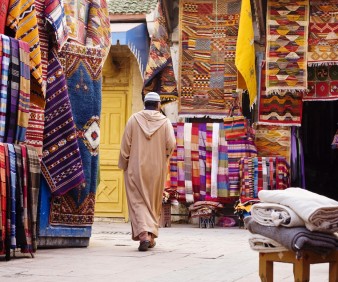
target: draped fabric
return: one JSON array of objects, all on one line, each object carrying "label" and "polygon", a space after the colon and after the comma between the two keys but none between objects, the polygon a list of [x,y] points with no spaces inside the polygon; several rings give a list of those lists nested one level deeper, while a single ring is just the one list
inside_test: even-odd
[{"label": "draped fabric", "polygon": [[10,38],[4,35],[0,35],[1,36],[2,44],[2,50],[1,77],[1,87],[0,91],[1,95],[0,100],[0,142],[3,142],[5,137],[6,114],[7,112],[8,85],[9,81],[9,68],[11,57],[10,50]]},{"label": "draped fabric", "polygon": [[102,75],[103,53],[100,48],[85,47],[72,43],[66,43],[59,54],[59,58],[66,76],[70,100],[74,121],[76,126],[78,141],[85,178],[85,185],[81,185],[70,190],[61,196],[53,196],[51,200],[50,219],[51,225],[85,226],[93,225],[94,217],[95,195],[97,186],[98,166],[98,158],[100,139],[101,90],[102,84]]},{"label": "draped fabric", "polygon": [[191,150],[191,144],[192,124],[190,123],[185,123],[184,126],[184,162],[185,188],[185,192],[186,202],[190,203],[194,201],[193,195],[192,178],[192,171]]},{"label": "draped fabric", "polygon": [[206,137],[206,124],[204,123],[200,123],[199,126],[199,162],[200,182],[200,200],[203,201],[205,200],[206,192]]},{"label": "draped fabric", "polygon": [[73,118],[66,80],[62,67],[57,57],[55,49],[49,52],[48,75],[46,96],[45,119],[42,165],[42,172],[51,190],[52,195],[61,195],[67,192],[72,188],[80,186],[85,180],[74,120]]},{"label": "draped fabric", "polygon": [[179,92],[179,98],[180,104],[179,113],[183,116],[191,117],[198,116],[227,116],[233,105],[232,93],[237,89],[237,70],[235,64],[236,43],[238,34],[238,28],[240,15],[241,1],[233,0],[224,1],[210,0],[197,0],[193,1],[185,0],[180,2],[180,21],[181,25],[180,42],[181,51],[179,61],[180,65]]},{"label": "draped fabric", "polygon": [[10,214],[10,248],[15,250],[16,246],[16,157],[14,147],[12,144],[8,144],[9,165],[8,163],[7,166],[9,166],[9,170],[10,176],[9,178],[10,182]]},{"label": "draped fabric", "polygon": [[184,167],[184,123],[178,123],[177,126],[177,135],[176,139],[177,145],[177,161],[178,181],[178,185],[177,190],[179,194],[184,196],[185,199],[185,185],[184,178],[185,180]]},{"label": "draped fabric", "polygon": [[29,123],[30,103],[30,81],[29,58],[29,45],[25,42],[19,40],[20,64],[20,88],[17,113],[17,125],[16,130],[15,143],[25,141],[28,127]]},{"label": "draped fabric", "polygon": [[199,151],[199,124],[195,123],[192,124],[191,139],[191,151],[192,171],[192,185],[193,189],[194,201],[199,201],[200,197],[200,172]]},{"label": "draped fabric", "polygon": [[6,21],[6,18],[8,10],[9,0],[2,0],[0,3],[0,34],[4,34]]},{"label": "draped fabric", "polygon": [[251,7],[250,0],[242,0],[238,33],[236,48],[235,64],[237,68],[238,72],[237,87],[240,89],[247,89],[249,94],[250,106],[252,106],[256,99],[257,93],[256,77],[255,56],[254,37],[253,20],[251,12]]},{"label": "draped fabric", "polygon": [[43,108],[45,104],[45,85],[43,85],[42,73],[41,54],[38,29],[37,23],[37,19],[34,0],[9,0],[9,6],[6,25],[12,30],[16,39],[24,41],[28,43],[30,48],[30,69],[32,77],[31,90],[31,100],[38,106]]},{"label": "draped fabric", "polygon": [[0,182],[1,180],[0,186],[1,212],[1,223],[0,250],[0,254],[5,254],[6,250],[6,243],[5,245],[7,230],[7,218],[6,214],[7,208],[7,199],[6,178],[6,174],[5,167],[6,169],[5,154],[5,148],[3,143],[0,143]]},{"label": "draped fabric", "polygon": [[[178,184],[178,177],[177,158],[177,144],[170,159],[170,179],[171,187],[177,190]],[[177,124],[175,123],[174,122],[173,127],[176,140],[177,138]]]},{"label": "draped fabric", "polygon": [[169,42],[169,35],[167,29],[166,19],[162,8],[161,1],[159,1],[155,12],[157,16],[154,22],[154,30],[151,39],[148,60],[144,76],[144,83],[143,96],[149,92],[154,91],[160,94],[161,100],[163,102],[169,100],[176,100],[178,95],[176,82],[174,74],[171,54]]},{"label": "draped fabric", "polygon": [[218,197],[228,197],[229,195],[229,185],[228,172],[229,174],[228,167],[228,151],[227,142],[225,138],[225,127],[223,123],[220,123],[219,128],[219,139],[218,152],[219,150],[218,157],[218,161],[217,188],[218,192],[217,190]]},{"label": "draped fabric", "polygon": [[9,96],[7,100],[7,111],[5,129],[5,139],[4,137],[5,142],[12,143],[14,142],[15,138],[17,122],[17,113],[19,92],[20,76],[20,64],[19,59],[20,61],[19,48],[19,42],[12,38],[10,38],[11,54],[11,63],[10,72],[11,76],[10,79]]},{"label": "draped fabric", "polygon": [[218,164],[218,150],[219,136],[219,132],[220,124],[218,123],[213,123],[212,140],[212,157],[211,176],[211,190],[210,194],[212,198],[217,198],[217,184]]},{"label": "draped fabric", "polygon": [[275,92],[286,91],[293,92],[298,91],[305,92],[307,89],[307,46],[309,17],[309,5],[308,1],[299,1],[287,0],[283,1],[273,0],[267,1],[267,36],[266,59],[266,90],[267,94]]},{"label": "draped fabric", "polygon": [[210,196],[211,190],[211,177],[212,157],[212,142],[213,124],[211,123],[207,123],[206,128],[207,129],[206,136],[206,191]]}]

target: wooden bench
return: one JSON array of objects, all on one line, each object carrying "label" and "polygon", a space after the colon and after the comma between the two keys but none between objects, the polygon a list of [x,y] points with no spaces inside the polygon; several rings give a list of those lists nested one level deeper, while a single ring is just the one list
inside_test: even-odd
[{"label": "wooden bench", "polygon": [[297,253],[290,251],[285,252],[263,253],[259,253],[259,274],[262,282],[273,282],[273,263],[276,262],[289,263],[293,263],[294,281],[301,282],[306,282],[310,281],[310,264],[329,263],[329,282],[338,282],[338,251],[334,251],[329,254],[325,256],[315,253],[308,251],[304,251]]}]

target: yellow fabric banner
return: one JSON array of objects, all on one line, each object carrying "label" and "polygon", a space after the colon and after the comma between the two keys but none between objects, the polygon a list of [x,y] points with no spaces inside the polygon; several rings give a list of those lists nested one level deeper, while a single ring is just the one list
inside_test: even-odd
[{"label": "yellow fabric banner", "polygon": [[242,0],[240,16],[239,28],[237,41],[236,50],[235,64],[238,70],[237,88],[242,89],[247,89],[249,93],[250,102],[250,106],[252,106],[256,99],[257,94],[255,62],[254,34],[252,19],[251,7],[250,0]]}]

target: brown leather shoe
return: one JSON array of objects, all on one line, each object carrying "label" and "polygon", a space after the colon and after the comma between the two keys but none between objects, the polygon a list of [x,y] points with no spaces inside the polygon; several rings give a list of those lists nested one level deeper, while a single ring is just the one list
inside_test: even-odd
[{"label": "brown leather shoe", "polygon": [[145,241],[141,241],[138,249],[140,251],[147,251],[150,245],[150,241],[146,240]]}]

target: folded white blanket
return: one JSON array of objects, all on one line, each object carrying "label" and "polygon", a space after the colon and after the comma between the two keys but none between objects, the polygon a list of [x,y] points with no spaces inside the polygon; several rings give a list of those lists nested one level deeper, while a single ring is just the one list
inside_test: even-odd
[{"label": "folded white blanket", "polygon": [[312,231],[316,231],[333,233],[338,231],[338,202],[332,199],[326,197],[306,190],[301,188],[288,188],[284,190],[261,190],[258,194],[259,199],[263,202],[276,203],[289,207],[304,220],[306,228]]},{"label": "folded white blanket", "polygon": [[263,253],[278,252],[288,251],[288,249],[282,246],[282,245],[275,241],[267,237],[263,236],[259,234],[251,234],[251,235],[249,239],[249,244],[252,250],[258,251]]},{"label": "folded white blanket", "polygon": [[274,203],[267,203],[261,202],[263,203],[258,203],[253,205],[251,209],[251,215],[254,220],[258,223],[265,226],[283,226],[288,227],[305,226],[304,221],[291,209],[289,207]]}]

